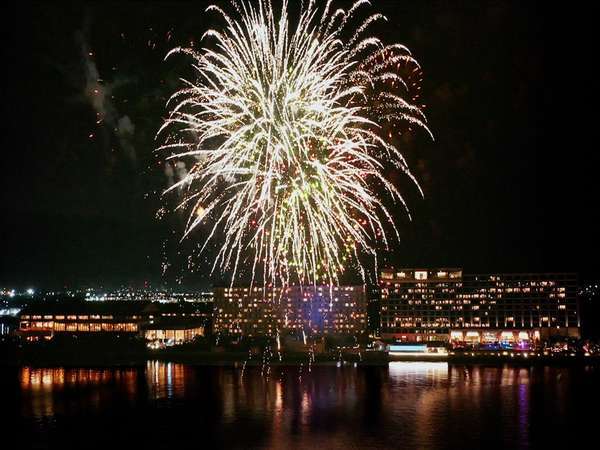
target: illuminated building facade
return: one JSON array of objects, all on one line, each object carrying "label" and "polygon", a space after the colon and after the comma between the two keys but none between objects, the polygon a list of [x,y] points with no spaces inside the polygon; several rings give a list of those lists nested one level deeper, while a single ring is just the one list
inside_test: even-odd
[{"label": "illuminated building facade", "polygon": [[331,287],[327,286],[307,287],[292,286],[283,290],[279,288],[249,288],[245,287],[215,288],[214,332],[219,333],[252,336],[273,336],[282,331],[318,334],[358,334],[367,330],[367,306],[365,286],[343,286]]},{"label": "illuminated building facade", "polygon": [[580,321],[577,296],[577,274],[561,273],[530,273],[526,274],[493,274],[464,276],[463,288],[457,298],[462,309],[451,333],[451,340],[481,343],[546,340],[552,336],[580,337]]},{"label": "illuminated building facade", "polygon": [[382,271],[380,280],[381,298],[380,308],[381,332],[381,337],[385,339],[397,339],[410,342],[447,340],[450,328],[454,326],[457,315],[458,302],[457,296],[462,288],[462,270],[457,268],[435,270],[403,269],[398,271],[386,270]]},{"label": "illuminated building facade", "polygon": [[207,320],[211,315],[207,312],[200,311],[187,304],[183,305],[169,305],[138,301],[88,302],[70,301],[72,302],[48,302],[32,304],[21,311],[19,315],[19,334],[30,340],[37,340],[41,338],[51,339],[55,334],[62,333],[71,334],[92,333],[126,334],[143,334],[143,329],[147,326],[157,325],[177,319],[189,321],[196,323],[201,320]]},{"label": "illuminated building facade", "polygon": [[126,311],[106,307],[110,304],[96,305],[81,303],[75,303],[71,305],[42,304],[26,307],[20,314],[19,332],[29,340],[35,340],[40,337],[51,338],[57,333],[97,333],[101,332],[108,333],[138,333],[143,313],[142,308],[130,308]]},{"label": "illuminated building facade", "polygon": [[371,285],[367,287],[367,319],[368,325],[367,327],[370,334],[375,337],[380,336],[381,330],[381,290],[379,286],[375,285]]},{"label": "illuminated building facade", "polygon": [[197,337],[205,335],[205,326],[203,322],[185,321],[177,320],[162,320],[157,323],[145,325],[143,328],[144,337],[149,343],[155,347],[167,345],[179,345],[184,343],[193,341]]},{"label": "illuminated building facade", "polygon": [[367,306],[365,286],[330,286],[307,287],[302,288],[295,286],[288,288],[280,300],[275,300],[276,320],[279,329],[297,331],[305,331],[314,334],[358,334],[367,330]]},{"label": "illuminated building facade", "polygon": [[221,333],[233,335],[256,336],[271,336],[275,334],[276,327],[273,322],[273,296],[279,296],[281,292],[280,288],[266,289],[255,287],[216,287],[214,291],[214,306],[213,331],[217,334]]},{"label": "illuminated building facade", "polygon": [[406,341],[436,341],[445,340],[481,344],[499,342],[528,342],[547,339],[553,335],[580,337],[580,328],[577,298],[577,277],[573,274],[510,274],[464,275],[461,269],[449,268],[436,270],[418,269],[386,270],[381,273],[380,284],[382,293],[381,310],[382,338]]}]

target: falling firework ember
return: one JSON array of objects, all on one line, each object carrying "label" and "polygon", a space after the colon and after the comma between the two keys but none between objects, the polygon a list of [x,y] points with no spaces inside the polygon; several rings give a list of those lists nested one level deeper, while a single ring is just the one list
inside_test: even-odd
[{"label": "falling firework ember", "polygon": [[215,5],[207,8],[223,16],[224,28],[207,32],[204,37],[212,45],[197,51],[177,47],[168,54],[183,53],[192,57],[197,78],[170,98],[170,114],[160,131],[169,133],[161,150],[171,152],[170,160],[192,159],[193,166],[182,180],[168,190],[179,190],[184,196],[179,208],[190,208],[186,237],[203,222],[210,228],[203,246],[217,239],[219,247],[212,269],[231,270],[233,282],[243,266],[252,267],[252,283],[259,276],[265,284],[302,284],[338,283],[340,274],[352,264],[365,276],[360,255],[370,255],[377,266],[377,244],[388,245],[389,233],[399,237],[392,215],[384,205],[382,193],[407,207],[399,191],[383,174],[390,165],[403,171],[418,186],[401,154],[383,129],[397,131],[400,123],[428,130],[424,113],[409,94],[410,84],[398,69],[404,65],[420,68],[406,47],[399,44],[385,46],[367,32],[377,22],[385,19],[380,13],[359,18],[370,2],[359,0],[348,10],[331,10],[332,0],[322,4],[314,0],[304,2],[296,26],[289,22],[287,0],[283,1],[281,11],[275,10],[269,0],[251,2],[232,0],[235,15],[231,16]]}]

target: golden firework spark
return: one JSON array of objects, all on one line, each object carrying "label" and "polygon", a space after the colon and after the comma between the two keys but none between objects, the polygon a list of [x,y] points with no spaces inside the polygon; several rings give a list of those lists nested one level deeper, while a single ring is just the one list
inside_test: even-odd
[{"label": "golden firework spark", "polygon": [[378,192],[384,192],[407,207],[396,187],[384,175],[383,169],[391,164],[403,171],[417,184],[399,150],[382,133],[382,125],[404,122],[428,130],[422,109],[407,97],[409,86],[397,69],[406,61],[419,68],[407,48],[399,44],[384,46],[378,38],[366,34],[372,25],[385,18],[379,13],[358,18],[370,2],[357,0],[349,10],[331,10],[331,0],[323,5],[314,0],[303,5],[295,29],[289,21],[287,0],[283,0],[282,11],[275,11],[270,0],[252,2],[231,0],[236,14],[230,15],[215,5],[208,8],[224,18],[223,29],[209,31],[203,36],[213,44],[198,51],[176,47],[168,54],[183,53],[192,57],[197,77],[169,99],[170,113],[161,130],[169,133],[160,149],[172,152],[168,159],[194,158],[194,165],[186,176],[168,190],[180,189],[185,195],[180,207],[192,207],[185,236],[203,222],[211,225],[203,247],[222,233],[212,269],[232,270],[232,285],[242,264],[252,266],[252,282],[259,272],[265,284],[298,284],[336,283],[346,266],[354,262],[366,276],[358,257],[363,253],[371,255],[377,264],[376,243],[389,244],[384,222],[390,222],[397,238],[398,231]]}]

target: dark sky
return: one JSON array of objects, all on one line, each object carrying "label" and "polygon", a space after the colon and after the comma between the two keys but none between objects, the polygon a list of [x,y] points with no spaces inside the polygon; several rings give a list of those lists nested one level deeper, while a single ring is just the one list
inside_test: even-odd
[{"label": "dark sky", "polygon": [[[182,218],[168,213],[159,221],[160,193],[169,182],[155,152],[154,134],[162,122],[165,98],[178,87],[178,77],[189,74],[186,60],[162,60],[171,47],[196,43],[215,18],[204,13],[205,1],[187,3],[79,4],[16,3],[6,12],[2,38],[3,72],[2,192],[0,286],[75,286],[86,284],[182,283],[191,286],[208,284],[208,264],[199,259],[194,274],[185,269],[191,243],[178,245]],[[425,200],[410,192],[406,194],[415,220],[407,223],[398,207],[402,241],[386,260],[399,266],[463,266],[467,272],[506,271],[579,271],[584,278],[595,276],[587,255],[595,252],[598,241],[595,213],[597,205],[594,157],[594,125],[584,106],[591,101],[589,45],[592,41],[589,15],[573,3],[559,10],[550,9],[549,2],[384,0],[372,2],[389,17],[388,24],[373,28],[387,41],[407,44],[424,69],[423,96],[435,142],[416,132],[402,149],[425,191]],[[100,77],[105,101],[93,103],[94,76]],[[103,123],[96,125],[98,111],[102,111]],[[171,264],[163,276],[164,262]]]}]

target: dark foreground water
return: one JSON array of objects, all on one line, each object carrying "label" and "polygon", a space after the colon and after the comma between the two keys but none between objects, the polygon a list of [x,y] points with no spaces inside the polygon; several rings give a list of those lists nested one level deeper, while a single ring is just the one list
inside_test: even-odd
[{"label": "dark foreground water", "polygon": [[600,430],[599,368],[513,367],[453,366],[446,363],[391,363],[389,367],[349,368],[313,367],[311,371],[297,367],[271,367],[269,375],[259,368],[236,369],[191,367],[186,365],[152,362],[145,367],[121,369],[32,368],[2,369],[1,406],[11,419],[2,421],[2,440],[9,443],[16,436],[17,448],[141,448],[196,449],[213,448],[356,449],[378,448],[421,449],[454,448],[556,448],[560,446],[574,447]]}]

